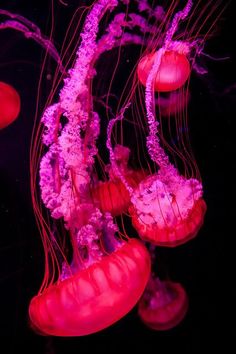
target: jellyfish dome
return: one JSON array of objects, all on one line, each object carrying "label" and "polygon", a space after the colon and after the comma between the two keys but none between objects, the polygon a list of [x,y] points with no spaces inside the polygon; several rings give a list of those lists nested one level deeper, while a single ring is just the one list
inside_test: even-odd
[{"label": "jellyfish dome", "polygon": [[[124,184],[117,178],[115,178],[106,182],[99,182],[96,187],[92,190],[92,197],[95,205],[99,205],[99,208],[104,212],[110,212],[113,216],[117,216],[127,211],[130,204],[130,196]],[[136,187],[141,180],[145,177],[145,172],[141,170],[137,171],[133,170],[134,171],[128,171],[125,176],[128,182],[131,186]]]},{"label": "jellyfish dome", "polygon": [[12,123],[18,117],[20,110],[20,97],[17,91],[10,85],[6,83],[2,82],[0,82],[0,129],[4,128]]},{"label": "jellyfish dome", "polygon": [[[130,195],[126,187],[116,174],[111,165],[107,166],[107,170],[109,174],[109,180],[104,182],[99,181],[96,186],[93,187],[91,191],[93,202],[99,207],[102,212],[110,212],[112,216],[117,216],[127,211],[130,204]],[[128,162],[130,153],[130,149],[121,145],[117,144],[114,149],[114,155],[116,162],[131,187],[132,186],[134,188],[138,186],[139,182],[146,177],[146,173],[143,169],[138,170],[134,170],[128,167]]]},{"label": "jellyfish dome", "polygon": [[187,90],[185,93],[182,89],[178,90],[172,91],[167,94],[166,92],[164,96],[159,95],[159,96],[156,100],[156,104],[160,113],[161,118],[162,117],[168,117],[166,118],[172,117],[174,118],[179,114],[185,110],[190,100],[190,94]]},{"label": "jellyfish dome", "polygon": [[[189,77],[190,73],[190,65],[186,55],[173,51],[167,51],[162,55],[159,68],[154,78],[154,90],[160,92],[168,92],[176,90],[183,86]],[[149,54],[143,57],[138,65],[137,72],[138,77],[141,83],[145,86],[149,74],[156,57],[157,53]]]},{"label": "jellyfish dome", "polygon": [[29,308],[29,316],[34,329],[44,334],[58,336],[84,336],[101,330],[111,325],[130,311],[137,302],[142,294],[146,285],[150,271],[150,260],[146,248],[137,240],[132,239],[124,243],[114,252],[104,257],[98,262],[93,263],[89,267],[76,272],[65,279],[61,280],[47,288],[46,290],[32,299]]},{"label": "jellyfish dome", "polygon": [[133,225],[138,231],[141,238],[160,246],[173,247],[180,245],[195,237],[203,222],[206,209],[206,205],[202,197],[202,185],[195,179],[186,179],[178,175],[164,176],[160,173],[149,177],[139,184],[138,188],[135,190],[131,200],[133,204],[129,209]]},{"label": "jellyfish dome", "polygon": [[186,292],[182,285],[178,283],[170,281],[162,281],[158,278],[152,278],[149,282],[144,294],[138,305],[138,313],[141,319],[146,326],[154,330],[161,331],[165,330],[169,330],[178,325],[184,318],[187,312],[188,308],[188,297]]}]

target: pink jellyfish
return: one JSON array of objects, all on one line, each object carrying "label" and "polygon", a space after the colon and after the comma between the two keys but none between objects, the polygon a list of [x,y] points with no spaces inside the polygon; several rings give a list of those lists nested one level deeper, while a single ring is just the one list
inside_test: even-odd
[{"label": "pink jellyfish", "polygon": [[17,91],[10,85],[6,83],[2,82],[0,82],[0,129],[4,128],[10,124],[17,119],[18,116],[20,111],[20,97]]},{"label": "pink jellyfish", "polygon": [[[188,79],[190,74],[190,64],[185,54],[177,51],[165,51],[161,57],[159,67],[153,80],[154,81],[153,86],[155,91],[162,92],[169,92],[181,88],[185,83]],[[158,55],[158,51],[153,54],[149,54],[142,58],[138,65],[137,72],[138,78],[143,85],[146,86],[147,80],[151,69]]]},{"label": "pink jellyfish", "polygon": [[177,90],[170,92],[169,92],[167,96],[164,96],[160,94],[156,100],[156,104],[158,108],[159,113],[161,117],[168,117],[166,118],[172,117],[176,118],[183,113],[188,105],[190,98],[190,93],[187,91],[181,90]]},{"label": "pink jellyfish", "polygon": [[35,211],[39,224],[42,229],[42,236],[45,253],[45,274],[40,291],[31,301],[29,307],[29,315],[32,326],[40,333],[58,336],[80,336],[96,332],[111,325],[131,310],[141,296],[147,283],[150,272],[150,257],[144,245],[138,240],[118,237],[119,233],[110,213],[102,213],[93,203],[90,193],[91,176],[93,171],[94,157],[97,153],[96,140],[99,134],[100,119],[97,113],[93,111],[90,88],[92,77],[92,66],[99,50],[96,38],[100,20],[107,11],[116,7],[117,1],[99,0],[94,5],[87,16],[81,36],[82,40],[77,52],[75,63],[64,82],[58,102],[48,106],[43,115],[44,132],[42,137],[46,150],[40,162],[40,178],[41,198],[50,212],[53,219],[62,219],[69,238],[66,242],[60,238],[60,234],[53,232],[43,216],[35,195],[36,167],[39,162],[37,151],[39,135],[36,131],[36,139],[31,153],[33,174],[32,179],[33,199]]},{"label": "pink jellyfish", "polygon": [[[206,208],[206,204],[203,198],[203,190],[200,176],[190,149],[188,153],[183,137],[181,140],[183,152],[171,147],[171,151],[181,159],[187,175],[182,175],[169,157],[164,148],[168,143],[162,135],[162,130],[155,107],[155,91],[165,92],[180,89],[188,80],[190,73],[190,59],[192,63],[192,67],[195,68],[193,50],[200,51],[197,40],[173,40],[180,22],[187,19],[194,4],[189,0],[183,10],[176,13],[169,25],[165,34],[159,34],[156,44],[153,39],[151,43],[151,49],[155,44],[160,48],[150,54],[145,54],[139,62],[137,68],[137,77],[145,87],[145,107],[147,119],[147,128],[148,132],[146,142],[147,152],[152,162],[156,167],[156,171],[140,182],[137,188],[132,188],[116,161],[112,146],[112,130],[115,124],[124,119],[125,111],[129,110],[132,96],[128,98],[126,103],[118,116],[109,121],[107,146],[110,152],[111,163],[117,175],[123,182],[131,197],[131,204],[129,211],[133,225],[142,239],[157,245],[172,247],[183,244],[196,236],[203,223]],[[190,162],[189,172],[187,166]]]},{"label": "pink jellyfish", "polygon": [[[14,14],[6,10],[0,9],[0,16],[11,18],[0,23],[0,30],[10,29],[18,31],[24,34],[25,38],[31,38],[38,43],[43,47],[47,49],[47,51],[54,59],[58,63],[59,69],[62,73],[64,70],[59,55],[51,41],[49,39],[42,35],[40,30],[37,26],[27,19],[17,14]],[[4,128],[12,123],[16,120],[19,115],[21,106],[21,101],[20,96],[16,89],[10,85],[6,83],[0,81],[0,129]]]},{"label": "pink jellyfish", "polygon": [[186,292],[181,284],[167,280],[163,281],[156,277],[151,277],[148,284],[146,289],[139,303],[138,308],[138,313],[141,319],[145,325],[154,330],[160,331],[165,330],[171,329],[176,326],[182,321],[186,314],[188,309],[188,297]]},{"label": "pink jellyfish", "polygon": [[[112,216],[117,216],[127,211],[130,204],[130,196],[128,191],[125,186],[113,170],[111,165],[107,168],[109,175],[109,181],[101,182],[100,180],[91,191],[93,200],[102,212],[110,212]],[[128,167],[128,163],[130,152],[129,148],[125,147],[121,145],[117,144],[114,149],[114,154],[116,162],[131,187],[136,188],[141,181],[146,177],[146,173],[143,169],[137,170],[133,170]]]}]

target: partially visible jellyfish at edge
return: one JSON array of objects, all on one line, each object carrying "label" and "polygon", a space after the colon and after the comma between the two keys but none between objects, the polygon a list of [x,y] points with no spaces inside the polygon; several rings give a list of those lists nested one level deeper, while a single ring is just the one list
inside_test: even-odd
[{"label": "partially visible jellyfish at edge", "polygon": [[0,81],[0,129],[2,129],[6,127],[12,123],[16,120],[19,114],[20,110],[20,96],[18,92],[17,92],[15,88],[8,84]]}]

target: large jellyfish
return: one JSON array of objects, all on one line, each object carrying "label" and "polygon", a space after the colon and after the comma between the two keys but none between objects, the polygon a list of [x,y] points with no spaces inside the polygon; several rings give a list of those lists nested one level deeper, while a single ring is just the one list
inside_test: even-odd
[{"label": "large jellyfish", "polygon": [[[48,150],[40,161],[40,183],[42,200],[55,219],[63,219],[70,238],[71,246],[71,255],[67,258],[62,251],[62,246],[55,239],[55,244],[62,257],[62,264],[58,264],[54,257],[55,250],[51,247],[45,234],[44,239],[45,254],[48,258],[48,249],[52,252],[45,266],[56,268],[51,279],[48,275],[49,269],[46,268],[45,278],[39,294],[32,299],[29,308],[29,315],[33,327],[40,332],[47,334],[63,336],[77,336],[89,334],[100,330],[110,325],[128,312],[137,302],[143,292],[149,277],[150,269],[150,262],[149,255],[144,245],[138,239],[122,240],[117,237],[118,230],[112,219],[111,214],[102,213],[92,202],[90,195],[90,183],[95,154],[97,153],[96,142],[99,132],[99,115],[93,111],[90,88],[92,76],[92,66],[98,46],[96,39],[100,17],[117,5],[116,1],[101,0],[94,5],[86,19],[81,37],[82,41],[78,49],[75,63],[64,83],[58,102],[48,107],[41,120],[44,125],[43,141]],[[62,119],[66,119],[66,123],[62,125]]]}]

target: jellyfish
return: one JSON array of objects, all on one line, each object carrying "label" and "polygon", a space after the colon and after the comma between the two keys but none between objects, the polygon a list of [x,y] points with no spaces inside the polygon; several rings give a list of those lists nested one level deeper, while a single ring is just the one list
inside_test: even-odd
[{"label": "jellyfish", "polygon": [[[80,241],[80,245],[81,249],[78,250],[82,259],[79,266],[74,259],[69,268],[65,265],[58,281],[50,286],[32,299],[29,306],[29,315],[32,326],[38,333],[57,336],[82,336],[97,332],[111,325],[130,311],[139,299],[145,288],[150,269],[149,256],[144,246],[137,239],[131,239],[127,242],[118,243],[109,235],[104,242],[109,243],[109,247],[99,247],[99,239],[94,237],[93,241],[94,245],[88,245],[88,240],[84,243]],[[95,236],[94,233],[100,231],[101,237],[105,238],[105,232],[100,230],[93,231],[91,224],[86,224],[80,231],[80,236],[87,239]],[[84,255],[86,248],[88,253]]]},{"label": "jellyfish", "polygon": [[190,100],[190,92],[181,90],[174,90],[176,91],[171,91],[169,92],[164,95],[160,93],[157,98],[156,101],[156,105],[158,108],[159,115],[162,117],[171,118],[175,118],[182,114],[185,110]]},{"label": "jellyfish", "polygon": [[168,271],[167,265],[160,256],[158,248],[152,244],[148,244],[147,247],[151,258],[152,270],[149,281],[141,298],[138,304],[138,314],[141,320],[145,325],[153,330],[159,331],[163,331],[171,329],[178,325],[185,317],[188,310],[188,296],[186,290],[179,282],[175,282],[171,280]]},{"label": "jellyfish", "polygon": [[138,313],[140,318],[146,326],[154,330],[160,331],[169,330],[178,325],[184,318],[187,312],[188,308],[188,297],[186,292],[183,286],[179,283],[168,280],[161,280],[157,277],[152,276],[150,279],[146,289],[139,303],[138,308]]},{"label": "jellyfish", "polygon": [[[130,204],[130,195],[125,186],[113,170],[111,165],[107,165],[107,169],[109,176],[109,180],[103,182],[99,181],[93,188],[91,192],[94,203],[98,205],[99,209],[103,212],[110,212],[112,216],[117,216],[127,211]],[[117,144],[114,149],[114,153],[116,161],[123,174],[131,187],[135,188],[146,176],[145,170],[142,169],[138,170],[130,169],[128,166],[128,161],[130,153],[130,149],[122,145]]]},{"label": "jellyfish", "polygon": [[[81,34],[82,41],[78,48],[74,65],[69,71],[60,93],[58,102],[50,105],[45,110],[41,120],[44,126],[41,138],[44,145],[47,149],[41,158],[37,154],[37,139],[32,151],[32,168],[39,163],[40,167],[39,171],[41,195],[42,200],[49,211],[53,219],[62,220],[70,241],[68,246],[57,233],[53,234],[49,229],[38,205],[37,200],[33,198],[35,212],[42,229],[43,244],[45,249],[45,276],[39,293],[32,298],[29,307],[29,316],[32,327],[40,333],[58,336],[78,336],[87,335],[103,329],[113,324],[131,310],[141,296],[147,283],[150,273],[150,257],[145,247],[139,240],[122,237],[118,238],[119,231],[110,214],[96,207],[91,199],[90,192],[90,184],[93,173],[94,157],[97,152],[96,141],[99,134],[100,117],[93,109],[90,88],[93,74],[92,66],[98,47],[96,39],[100,19],[109,10],[113,9],[117,5],[116,1],[100,0],[94,4],[86,18],[83,30]],[[33,187],[37,176],[33,175],[32,185]],[[65,252],[66,247],[70,247],[69,252]]]},{"label": "jellyfish", "polygon": [[173,247],[180,245],[190,240],[196,236],[199,230],[202,225],[206,209],[206,205],[202,197],[202,190],[197,180],[191,179],[187,180],[180,176],[176,176],[176,178],[164,176],[160,174],[151,176],[143,182],[141,182],[132,199],[135,204],[129,208],[132,219],[133,226],[138,230],[140,236],[145,240],[160,246]]},{"label": "jellyfish", "polygon": [[0,129],[2,129],[6,127],[12,123],[16,120],[19,114],[20,110],[20,97],[18,93],[15,88],[8,84],[4,82],[0,82]]},{"label": "jellyfish", "polygon": [[[183,53],[176,51],[165,51],[161,57],[160,64],[155,77],[153,79],[154,83],[153,84],[154,90],[160,92],[168,92],[176,90],[182,87],[185,83],[189,77],[190,73],[190,64],[187,58]],[[137,72],[138,77],[141,83],[145,86],[151,69],[158,55],[158,51],[153,54],[149,54],[143,57],[140,61],[138,65]]]},{"label": "jellyfish", "polygon": [[[158,132],[158,123],[155,118],[155,111],[153,108],[153,98],[152,89],[172,91],[183,85],[189,75],[189,67],[188,62],[180,53],[176,56],[170,53],[168,49],[180,20],[184,20],[188,15],[192,6],[192,1],[188,1],[184,9],[176,14],[169,29],[166,34],[164,41],[164,46],[160,48],[154,59],[154,62],[146,80],[145,99],[149,129],[149,134],[147,138],[147,145],[148,151],[153,161],[157,163],[159,167],[159,171],[140,183],[133,195],[131,200],[133,205],[130,208],[133,225],[144,239],[159,245],[168,246],[177,246],[195,237],[202,225],[206,208],[206,204],[202,197],[202,184],[195,178],[186,178],[180,175],[178,171],[170,162],[168,157],[160,144],[157,136]],[[165,74],[165,65],[167,67],[171,77]],[[177,69],[170,69],[170,62],[175,68]],[[182,50],[181,44],[177,48]],[[173,42],[170,46],[176,46]]]},{"label": "jellyfish", "polygon": [[[134,95],[132,91],[125,104],[116,117],[110,120],[107,131],[107,146],[110,153],[110,159],[117,174],[131,195],[131,203],[129,210],[133,226],[142,239],[160,246],[173,247],[183,244],[192,239],[196,236],[203,223],[206,210],[206,204],[203,198],[203,188],[199,171],[193,155],[188,136],[181,136],[179,140],[179,146],[173,142],[172,134],[175,129],[178,135],[183,127],[187,125],[186,105],[181,113],[183,120],[176,119],[173,126],[167,126],[171,141],[165,135],[164,127],[158,116],[158,110],[155,106],[155,91],[169,93],[178,90],[184,90],[187,85],[190,75],[190,68],[196,69],[195,61],[196,55],[203,49],[197,38],[183,39],[175,39],[180,24],[188,18],[193,7],[193,1],[187,1],[185,7],[174,15],[167,28],[165,33],[153,38],[137,65],[137,78],[144,87],[144,96],[140,88],[138,92],[140,99],[144,99],[146,109],[142,109],[139,115],[146,115],[147,123],[147,130],[146,143],[147,153],[155,170],[151,167],[151,173],[134,188],[130,184],[116,162],[113,150],[112,139],[113,129],[118,122],[128,119],[129,111]],[[166,146],[174,156],[172,161],[165,148]],[[151,54],[147,53],[150,48]],[[182,166],[178,167],[179,161]],[[137,87],[137,83],[133,90]]]},{"label": "jellyfish", "polygon": [[[59,55],[56,49],[51,40],[42,34],[39,28],[33,23],[24,17],[17,14],[12,13],[6,10],[0,9],[0,16],[10,18],[10,20],[2,21],[0,23],[0,30],[11,29],[23,33],[26,38],[30,38],[47,50],[47,54],[48,54],[58,63],[58,67],[60,72],[64,72],[65,70],[63,66]],[[0,129],[4,128],[12,123],[16,120],[19,115],[21,103],[20,96],[16,89],[12,86],[4,82],[0,82]]]}]

